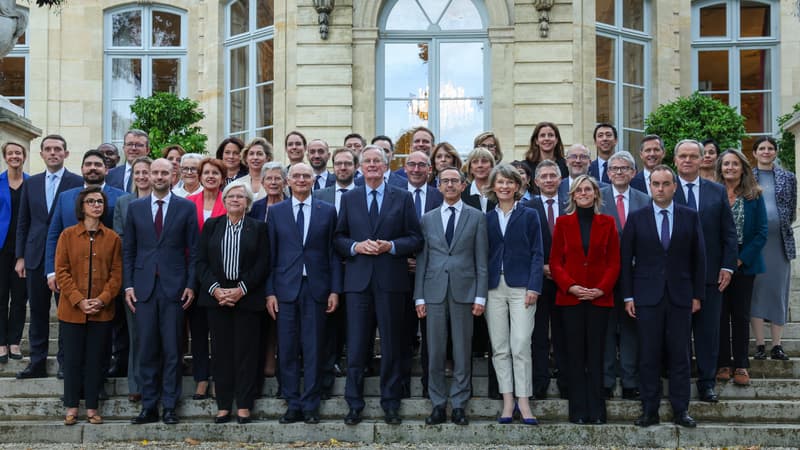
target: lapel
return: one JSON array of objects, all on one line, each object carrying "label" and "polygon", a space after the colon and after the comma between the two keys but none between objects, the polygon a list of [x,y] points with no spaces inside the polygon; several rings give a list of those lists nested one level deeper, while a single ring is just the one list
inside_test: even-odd
[{"label": "lapel", "polygon": [[450,244],[449,248],[452,250],[462,234],[464,229],[467,225],[467,221],[469,220],[470,214],[466,212],[466,208],[462,204],[462,210],[459,218],[455,225],[454,233],[453,238]]},{"label": "lapel", "polygon": [[523,214],[521,205],[517,204],[512,212],[512,213],[508,221],[506,228],[507,233],[509,229],[521,216]]},{"label": "lapel", "polygon": [[[655,220],[655,208],[652,204],[647,208],[648,212],[645,218],[647,225],[646,230],[650,230],[654,237],[651,239],[655,239],[659,244],[658,244],[662,249],[663,247]],[[674,227],[673,232],[671,236],[670,243],[670,247],[672,244],[672,236],[674,236]],[[649,241],[649,239],[645,238],[645,241]],[[673,224],[675,221],[673,217]]]},{"label": "lapel", "polygon": [[[380,205],[378,219],[377,223],[372,231],[375,232],[380,228],[386,215],[387,210],[394,200],[394,193],[387,181],[384,184],[384,192],[383,199]],[[367,211],[369,211],[369,207],[367,207]]]},{"label": "lapel", "polygon": [[502,234],[499,224],[499,220],[497,214],[497,212],[493,210],[492,212],[486,213],[487,227],[488,234],[490,235],[493,233],[498,236],[499,236],[502,241],[504,237]]}]

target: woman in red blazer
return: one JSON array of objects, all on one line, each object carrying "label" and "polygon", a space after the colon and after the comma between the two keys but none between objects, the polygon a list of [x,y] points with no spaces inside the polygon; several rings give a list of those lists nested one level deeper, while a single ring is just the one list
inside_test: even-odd
[{"label": "woman in red blazer", "polygon": [[556,305],[561,309],[566,337],[566,347],[568,364],[567,373],[569,388],[569,417],[571,422],[579,424],[602,424],[606,422],[605,399],[603,391],[603,371],[604,345],[609,312],[614,304],[614,289],[620,269],[620,253],[618,233],[613,217],[599,214],[602,201],[597,181],[586,174],[575,179],[570,188],[567,214],[558,218],[554,231],[549,263],[552,277],[557,285]]},{"label": "woman in red blazer", "polygon": [[223,203],[222,197],[223,175],[225,173],[225,167],[220,160],[212,158],[207,158],[201,161],[198,169],[200,178],[200,182],[203,188],[201,192],[187,196],[186,199],[191,201],[196,205],[199,231],[202,232],[204,222],[208,219],[226,214],[226,210]]}]

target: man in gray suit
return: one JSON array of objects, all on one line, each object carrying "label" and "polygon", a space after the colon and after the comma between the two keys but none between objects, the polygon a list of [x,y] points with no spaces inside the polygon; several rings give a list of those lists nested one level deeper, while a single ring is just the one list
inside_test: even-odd
[{"label": "man in gray suit", "polygon": [[[604,385],[606,398],[612,398],[618,372],[622,385],[622,398],[630,400],[639,400],[638,349],[638,339],[635,321],[624,312],[624,303],[617,289],[615,289],[615,306],[610,315],[607,331],[604,364]],[[630,182],[636,173],[634,157],[628,151],[620,151],[609,157],[607,170],[612,185],[600,189],[603,202],[602,213],[614,217],[621,237],[628,215],[632,212],[649,205],[651,197],[630,187]],[[619,364],[617,360],[617,346],[619,350]]]},{"label": "man in gray suit", "polygon": [[445,198],[442,206],[425,214],[421,223],[425,246],[417,256],[414,298],[418,317],[427,317],[427,336],[429,377],[428,388],[433,407],[432,413],[426,420],[426,424],[430,425],[443,423],[446,419],[446,405],[448,397],[446,393],[445,367],[447,338],[447,326],[449,321],[452,336],[454,368],[449,397],[452,405],[452,422],[459,425],[468,425],[468,420],[465,413],[466,404],[470,396],[473,317],[483,315],[488,291],[488,242],[485,216],[478,210],[465,205],[461,200],[461,194],[466,186],[465,175],[455,168],[448,168],[440,173],[439,189]]}]

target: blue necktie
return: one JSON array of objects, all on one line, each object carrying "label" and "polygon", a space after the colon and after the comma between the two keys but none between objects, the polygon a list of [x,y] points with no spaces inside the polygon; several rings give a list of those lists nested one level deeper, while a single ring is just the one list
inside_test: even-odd
[{"label": "blue necktie", "polygon": [[421,198],[421,190],[422,189],[418,188],[415,191],[414,201],[417,217],[418,219],[421,218],[422,213]]},{"label": "blue necktie", "polygon": [[691,208],[695,210],[697,210],[697,205],[695,196],[693,191],[694,183],[687,183],[688,192],[687,199],[687,205]]},{"label": "blue necktie", "polygon": [[56,189],[55,190],[57,175],[55,174],[48,174],[47,179],[46,200],[47,204],[48,212],[52,210],[52,206],[54,201]]},{"label": "blue necktie", "polygon": [[296,223],[301,241],[301,245],[304,240],[304,210],[303,212],[304,203],[299,203],[299,207],[296,220]]},{"label": "blue necktie", "polygon": [[320,183],[320,179],[323,177],[320,175],[316,175],[314,187],[314,191],[323,187]]},{"label": "blue necktie", "polygon": [[450,216],[448,220],[445,233],[445,238],[449,247],[451,245],[454,233],[455,221],[455,216],[456,212],[455,207],[451,206],[447,208],[450,210]]},{"label": "blue necktie", "polygon": [[371,192],[372,198],[369,211],[369,217],[370,223],[373,229],[374,229],[378,221],[379,216],[379,212],[377,198],[377,190],[372,190]]},{"label": "blue necktie", "polygon": [[661,233],[661,240],[663,248],[666,250],[669,248],[670,240],[669,224],[668,215],[668,210],[661,210],[660,213],[662,214]]},{"label": "blue necktie", "polygon": [[601,181],[606,183],[610,183],[610,180],[608,176],[608,169],[607,164],[608,166],[608,161],[604,161],[602,165],[603,169],[603,173],[601,177]]}]

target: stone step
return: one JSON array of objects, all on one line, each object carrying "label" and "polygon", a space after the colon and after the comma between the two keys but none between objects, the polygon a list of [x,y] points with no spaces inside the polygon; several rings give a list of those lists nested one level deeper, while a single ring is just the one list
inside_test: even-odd
[{"label": "stone step", "polygon": [[692,447],[796,447],[800,425],[775,423],[754,424],[700,423],[696,429],[688,429],[665,423],[647,428],[640,428],[626,422],[603,425],[576,425],[559,421],[547,421],[536,427],[517,424],[500,425],[492,421],[474,420],[467,426],[459,426],[448,423],[429,427],[420,421],[404,421],[402,425],[391,426],[379,421],[367,420],[356,426],[345,426],[340,420],[324,421],[317,425],[296,424],[282,425],[274,421],[256,421],[247,425],[230,424],[216,425],[207,420],[189,420],[170,426],[161,423],[133,426],[126,420],[109,420],[101,426],[80,424],[66,428],[60,420],[40,421],[16,421],[0,422],[0,434],[5,442],[69,443],[78,444],[109,442],[130,442],[173,441],[184,447],[186,439],[215,442],[259,443],[271,447],[273,443],[318,447],[353,447],[349,443],[376,445],[395,443],[447,445],[449,449],[460,443],[469,444],[573,447],[577,445],[588,446],[671,448]]}]

